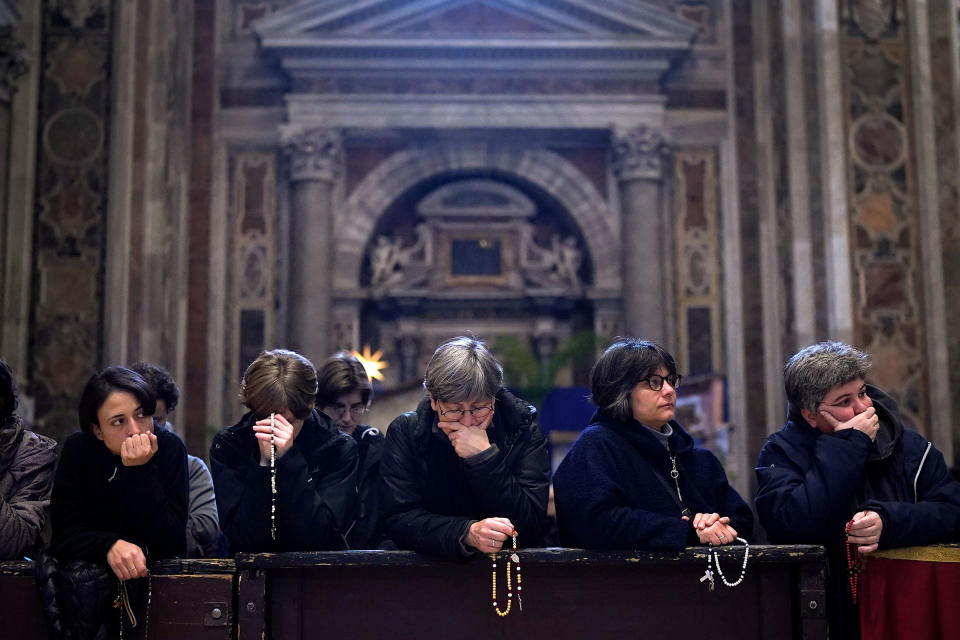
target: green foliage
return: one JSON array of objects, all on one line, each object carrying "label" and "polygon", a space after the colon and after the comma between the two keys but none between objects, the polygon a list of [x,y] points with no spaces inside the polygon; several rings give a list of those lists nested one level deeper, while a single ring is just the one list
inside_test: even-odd
[{"label": "green foliage", "polygon": [[611,343],[610,338],[596,334],[591,331],[582,331],[559,342],[552,356],[546,363],[542,363],[528,340],[507,336],[497,338],[494,348],[503,367],[507,384],[514,388],[529,402],[539,408],[548,393],[555,385],[557,375],[561,369],[583,357],[593,356]]}]

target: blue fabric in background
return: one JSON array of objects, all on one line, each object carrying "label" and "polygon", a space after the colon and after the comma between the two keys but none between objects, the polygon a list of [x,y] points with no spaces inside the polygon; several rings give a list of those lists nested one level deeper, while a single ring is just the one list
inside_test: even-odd
[{"label": "blue fabric in background", "polygon": [[547,395],[539,412],[539,423],[546,434],[555,430],[580,431],[587,426],[596,408],[594,404],[588,399],[590,394],[589,387],[565,387],[552,389]]}]

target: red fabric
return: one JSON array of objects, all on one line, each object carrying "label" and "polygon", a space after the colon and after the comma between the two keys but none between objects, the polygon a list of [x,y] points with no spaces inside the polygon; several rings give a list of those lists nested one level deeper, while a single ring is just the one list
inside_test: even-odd
[{"label": "red fabric", "polygon": [[866,560],[861,581],[860,606],[861,635],[864,640],[941,640],[953,638],[960,639],[960,563],[892,559],[872,556]]}]

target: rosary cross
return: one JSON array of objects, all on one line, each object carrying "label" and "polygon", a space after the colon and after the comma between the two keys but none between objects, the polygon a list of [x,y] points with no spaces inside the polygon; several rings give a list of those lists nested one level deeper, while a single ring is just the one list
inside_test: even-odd
[{"label": "rosary cross", "polygon": [[709,580],[709,584],[708,586],[710,591],[714,591],[715,585],[714,579],[714,575],[712,570],[708,568],[704,573],[704,575],[700,578],[699,582],[702,583]]}]

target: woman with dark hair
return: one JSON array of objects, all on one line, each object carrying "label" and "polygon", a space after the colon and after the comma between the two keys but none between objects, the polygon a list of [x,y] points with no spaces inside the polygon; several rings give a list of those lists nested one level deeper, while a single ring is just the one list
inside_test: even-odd
[{"label": "woman with dark hair", "polygon": [[153,432],[152,414],[156,403],[152,389],[141,376],[126,367],[107,367],[90,378],[82,393],[78,409],[80,431],[66,439],[56,475],[51,502],[52,546],[60,561],[83,560],[107,564],[120,581],[147,576],[146,558],[157,559],[184,555],[187,512],[187,467],[185,447],[178,437],[167,431]]},{"label": "woman with dark hair", "polygon": [[317,379],[315,368],[303,355],[290,351],[277,349],[261,353],[248,367],[241,383],[241,400],[249,410],[238,423],[220,431],[214,439],[210,453],[220,524],[233,552],[339,550],[347,547],[344,536],[352,520],[356,497],[357,455],[355,441],[338,431],[328,416],[315,410]]},{"label": "woman with dark hair", "polygon": [[18,403],[16,386],[12,372],[6,362],[0,359],[0,560],[20,559],[37,545],[48,510],[56,453],[56,442],[51,439],[26,430],[16,412]]},{"label": "woman with dark hair", "polygon": [[359,469],[357,484],[358,501],[355,521],[347,534],[347,541],[351,549],[375,549],[384,537],[378,511],[379,497],[380,463],[385,436],[376,428],[359,422],[369,409],[373,394],[373,388],[363,364],[350,352],[343,351],[335,354],[326,360],[317,371],[318,382],[317,405],[326,415],[330,416],[341,432],[354,438],[358,445]]},{"label": "woman with dark hair", "polygon": [[534,408],[502,387],[503,370],[484,343],[470,337],[457,337],[439,346],[427,365],[424,384],[427,394],[415,411],[400,415],[388,428],[381,466],[382,482],[381,505],[388,536],[400,547],[451,559],[465,559],[478,553],[494,554],[514,535],[521,546],[537,546],[543,543],[549,480],[549,464],[545,439],[536,420]]},{"label": "woman with dark hair", "polygon": [[695,446],[692,437],[675,421],[676,389],[681,382],[674,357],[656,343],[633,339],[619,339],[600,356],[591,373],[591,395],[598,408],[588,427],[581,433],[554,475],[554,490],[560,536],[565,545],[594,549],[632,549],[677,550],[696,544],[725,545],[752,534],[753,518],[748,506],[728,483],[723,467],[711,452]]}]

